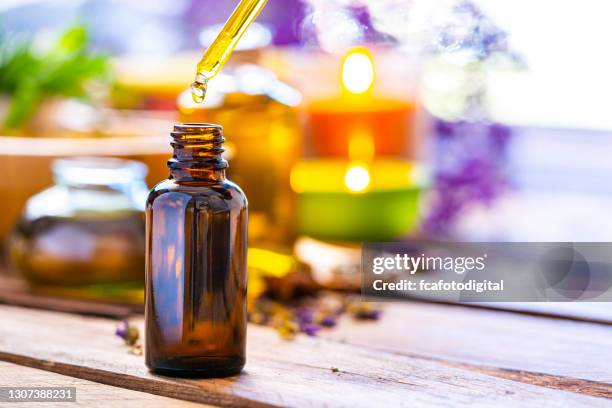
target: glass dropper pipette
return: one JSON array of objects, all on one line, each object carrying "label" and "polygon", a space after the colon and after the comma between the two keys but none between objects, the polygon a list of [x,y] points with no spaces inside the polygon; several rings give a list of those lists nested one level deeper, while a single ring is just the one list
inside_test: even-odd
[{"label": "glass dropper pipette", "polygon": [[191,86],[192,96],[196,103],[202,103],[206,94],[207,82],[215,76],[226,62],[232,53],[238,42],[251,24],[255,20],[266,4],[268,0],[242,0],[235,9],[217,37],[207,49],[197,66],[197,72],[195,80]]}]

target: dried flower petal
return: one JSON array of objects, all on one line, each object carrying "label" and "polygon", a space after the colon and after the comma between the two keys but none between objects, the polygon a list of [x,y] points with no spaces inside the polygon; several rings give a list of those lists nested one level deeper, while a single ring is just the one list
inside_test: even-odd
[{"label": "dried flower petal", "polygon": [[300,308],[295,311],[296,320],[297,319],[299,323],[311,323],[313,320],[313,316],[314,314],[312,309],[304,308]]},{"label": "dried flower petal", "polygon": [[322,318],[319,324],[324,327],[334,327],[337,323],[337,321],[335,317],[330,315],[323,318]]},{"label": "dried flower petal", "polygon": [[320,329],[320,326],[310,323],[305,323],[301,325],[300,326],[301,331],[309,336],[316,336],[316,335]]},{"label": "dried flower petal", "polygon": [[376,308],[373,304],[365,302],[357,301],[351,301],[347,306],[347,312],[351,314],[355,318],[359,320],[377,320],[380,318],[381,312],[380,310]]},{"label": "dried flower petal", "polygon": [[135,345],[138,341],[140,336],[138,328],[133,326],[129,326],[127,332],[125,340],[127,345]]},{"label": "dried flower petal", "polygon": [[140,336],[139,329],[135,326],[130,325],[128,320],[123,320],[117,327],[115,331],[115,335],[121,338],[125,341],[126,345],[133,346],[137,344],[139,340]]},{"label": "dried flower petal", "polygon": [[380,316],[381,312],[375,304],[362,302],[358,296],[349,296],[337,293],[323,293],[316,297],[303,297],[286,304],[271,299],[265,296],[260,297],[249,302],[249,311],[248,316],[249,322],[274,327],[282,338],[290,340],[300,333],[310,336],[315,336],[324,328],[336,327],[338,318],[342,314],[347,313],[360,320],[377,320]]},{"label": "dried flower petal", "polygon": [[143,354],[143,349],[141,344],[136,344],[132,346],[130,346],[129,353],[135,355],[139,355],[139,356]]},{"label": "dried flower petal", "polygon": [[354,316],[356,319],[361,320],[377,320],[380,318],[381,312],[380,310],[364,310],[357,312]]},{"label": "dried flower petal", "polygon": [[127,335],[127,330],[129,325],[127,320],[123,320],[122,322],[118,324],[115,331],[115,335],[125,340],[125,339]]},{"label": "dried flower petal", "polygon": [[278,327],[278,331],[280,335],[283,339],[290,340],[292,340],[297,334],[299,330],[299,326],[295,322],[288,320],[282,324]]}]

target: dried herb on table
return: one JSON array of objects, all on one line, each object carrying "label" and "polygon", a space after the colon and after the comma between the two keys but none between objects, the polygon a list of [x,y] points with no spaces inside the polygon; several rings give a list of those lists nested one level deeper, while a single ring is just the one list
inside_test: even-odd
[{"label": "dried herb on table", "polygon": [[321,330],[334,327],[341,316],[346,315],[350,316],[357,320],[377,320],[381,314],[380,308],[375,304],[363,302],[357,297],[339,293],[323,292],[316,296],[304,297],[282,302],[268,297],[264,295],[249,304],[249,321],[256,324],[274,327],[282,338],[290,340],[300,333],[315,337]]},{"label": "dried herb on table", "polygon": [[353,301],[348,303],[347,308],[347,312],[351,315],[358,320],[378,320],[381,314],[381,310],[370,303],[357,301]]},{"label": "dried herb on table", "polygon": [[362,302],[359,297],[342,292],[323,291],[323,287],[312,279],[308,265],[298,261],[290,251],[282,251],[259,248],[250,248],[248,261],[249,271],[249,294],[248,317],[250,322],[275,328],[282,338],[290,340],[300,333],[310,336],[315,336],[325,329],[333,328],[343,314],[358,320],[375,320],[379,318],[381,311],[375,304]]},{"label": "dried herb on table", "polygon": [[123,339],[125,343],[129,348],[129,353],[137,355],[142,355],[142,346],[140,342],[140,334],[139,329],[135,326],[131,325],[127,319],[121,322],[117,327],[115,331],[115,335]]}]

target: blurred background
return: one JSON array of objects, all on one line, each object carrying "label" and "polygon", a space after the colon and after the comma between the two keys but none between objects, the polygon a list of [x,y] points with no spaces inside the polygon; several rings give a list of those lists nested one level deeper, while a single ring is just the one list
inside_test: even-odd
[{"label": "blurred background", "polygon": [[177,121],[210,121],[224,126],[230,177],[244,189],[250,202],[249,252],[250,298],[266,293],[285,300],[302,291],[359,288],[360,242],[408,240],[418,238],[477,241],[611,241],[612,116],[608,112],[612,58],[604,52],[612,30],[605,18],[612,7],[593,0],[561,2],[521,0],[501,3],[491,0],[271,0],[221,74],[211,82],[205,104],[193,104],[188,88],[203,50],[210,44],[237,3],[229,0],[76,1],[3,0],[0,9],[0,235],[5,286],[49,295],[141,301],[144,243],[143,207],[148,188],[167,177],[166,161],[171,154],[169,131]]}]

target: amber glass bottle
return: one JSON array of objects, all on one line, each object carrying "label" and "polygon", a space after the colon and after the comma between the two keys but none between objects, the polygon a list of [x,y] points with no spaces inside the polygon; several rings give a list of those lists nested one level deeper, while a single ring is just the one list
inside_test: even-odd
[{"label": "amber glass bottle", "polygon": [[176,125],[172,131],[174,155],[169,161],[170,177],[156,186],[149,195],[146,210],[147,232],[146,287],[146,363],[151,370],[162,374],[182,376],[225,376],[239,373],[245,363],[247,273],[246,268],[247,242],[247,200],[240,188],[225,177],[226,161],[222,158],[224,140],[221,127],[217,125],[195,123]]}]

